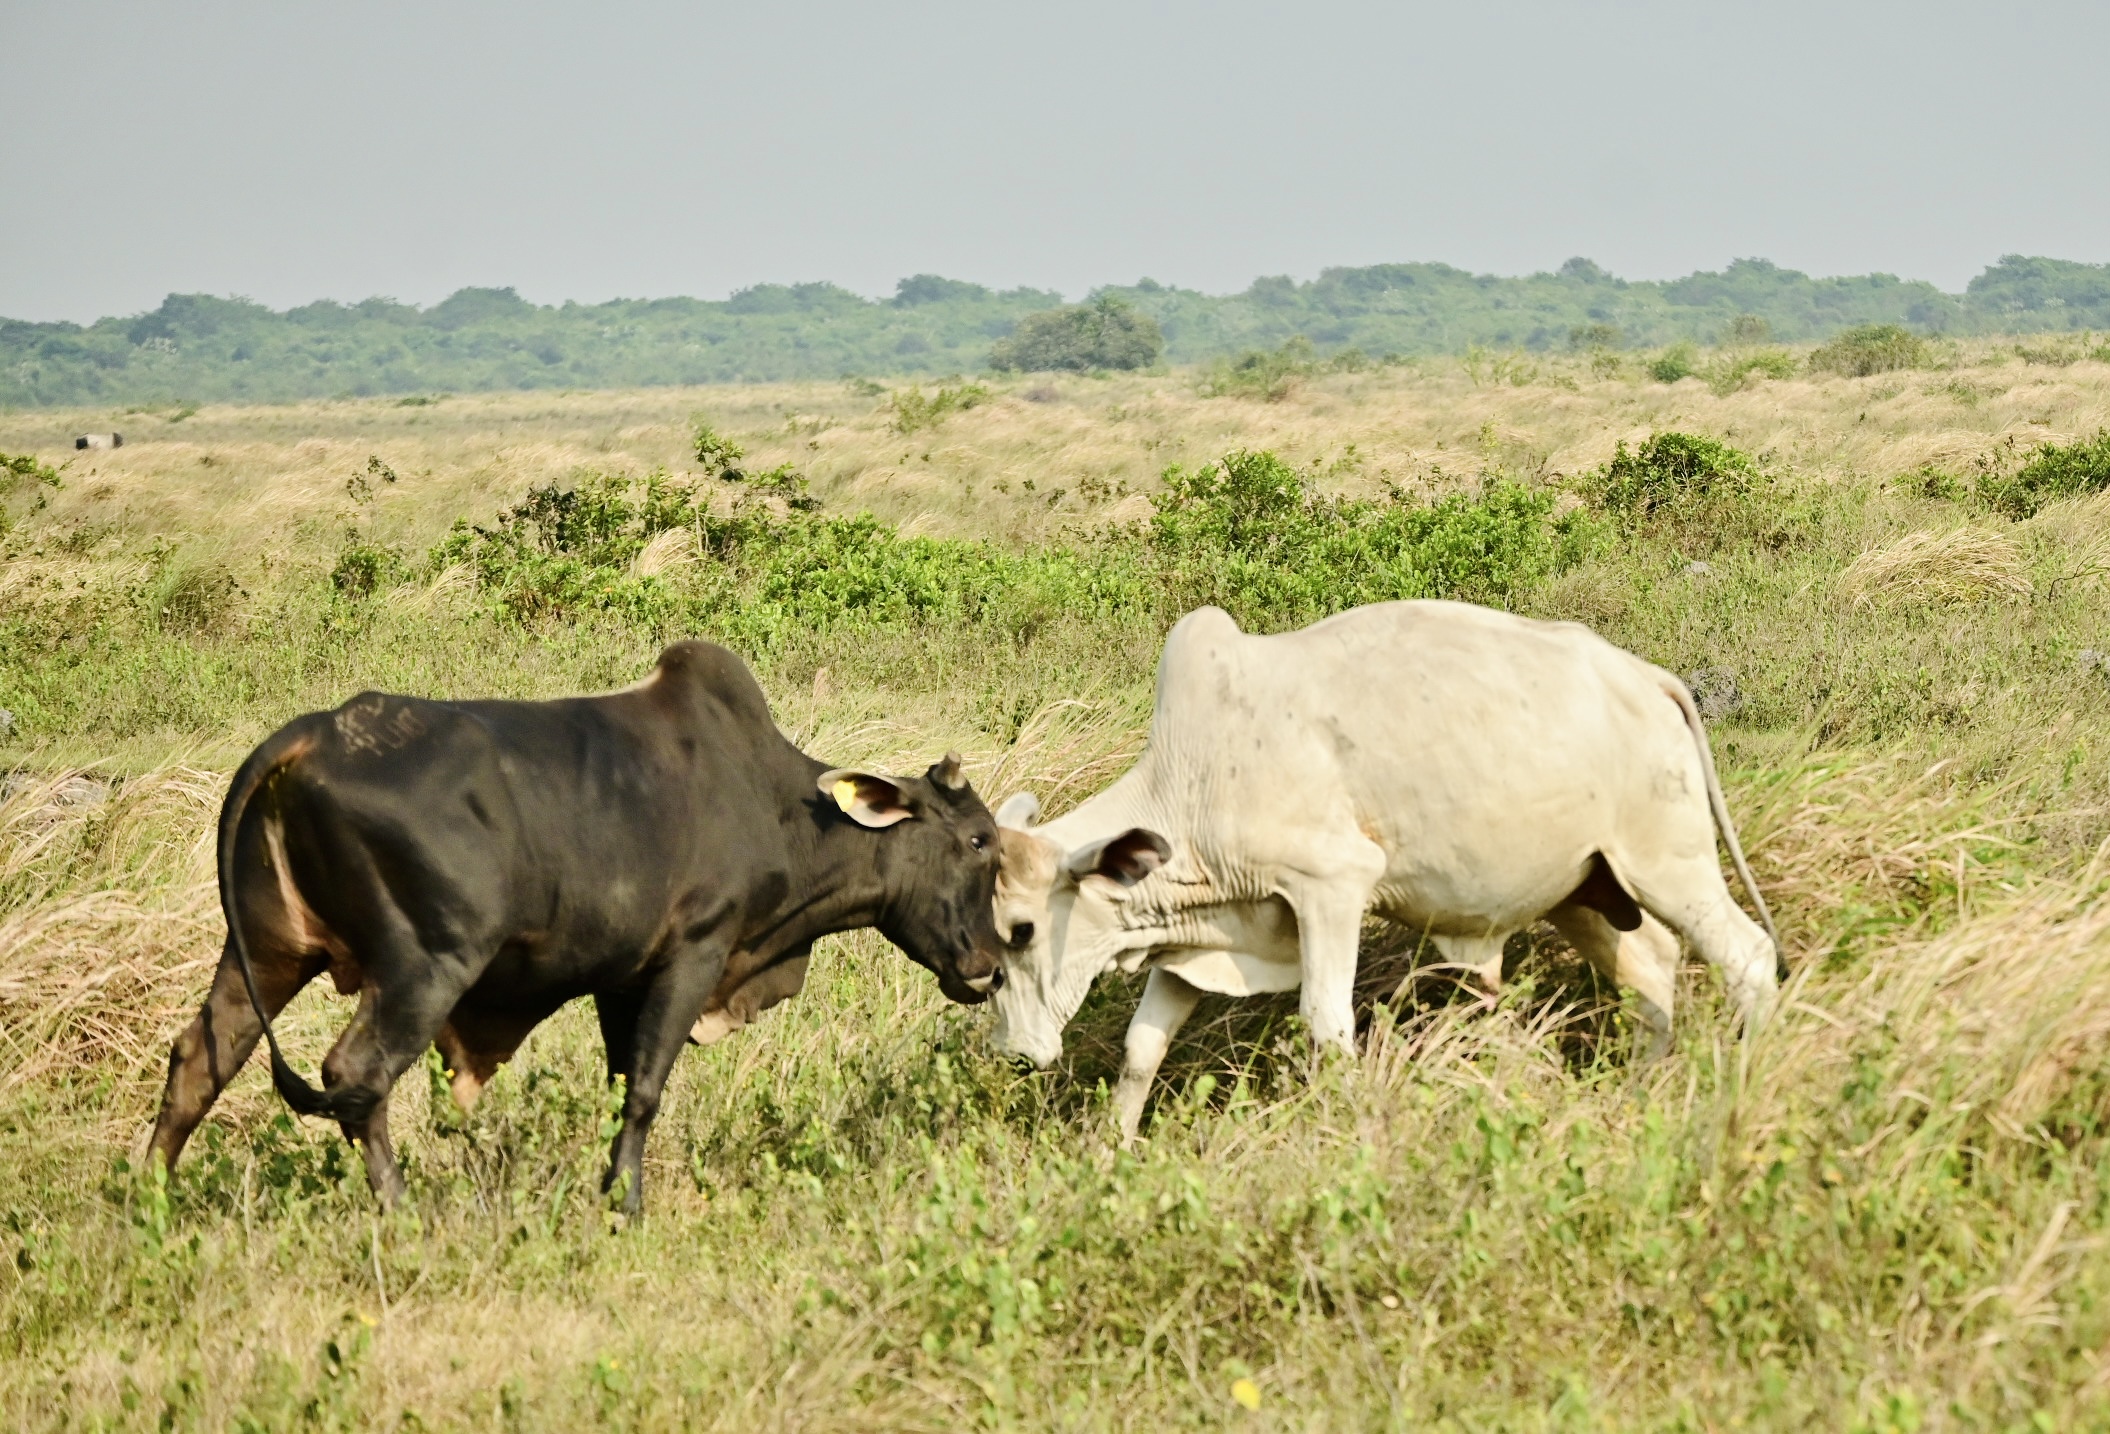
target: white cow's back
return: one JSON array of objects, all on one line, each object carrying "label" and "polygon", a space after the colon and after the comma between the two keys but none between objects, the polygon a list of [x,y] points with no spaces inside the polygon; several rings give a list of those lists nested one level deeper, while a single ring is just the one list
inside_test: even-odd
[{"label": "white cow's back", "polygon": [[1382,913],[1445,933],[1515,929],[1567,896],[1601,849],[1616,871],[1650,851],[1712,850],[1698,751],[1662,672],[1576,625],[1545,623],[1457,603],[1424,600],[1357,608],[1300,631],[1270,636],[1244,635],[1222,611],[1203,608],[1174,627],[1161,662],[1150,748],[1135,775],[1152,792],[1151,809],[1173,815],[1220,897],[1265,896],[1295,872],[1324,878],[1360,838],[1382,848],[1386,865],[1373,901]]}]

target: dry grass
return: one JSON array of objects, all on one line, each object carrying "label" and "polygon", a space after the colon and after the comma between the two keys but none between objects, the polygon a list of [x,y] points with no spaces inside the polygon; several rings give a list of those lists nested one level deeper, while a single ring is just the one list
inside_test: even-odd
[{"label": "dry grass", "polygon": [[[1606,461],[1616,445],[1667,427],[1710,432],[1777,463],[1816,475],[1901,476],[1929,463],[1961,471],[2010,436],[2025,444],[2090,434],[2110,423],[2110,366],[2086,361],[2052,371],[2020,365],[2006,344],[1960,347],[1954,368],[1862,378],[1767,382],[1718,397],[1696,379],[1660,386],[1637,376],[1593,377],[1586,361],[1540,360],[1532,384],[1476,386],[1463,366],[1450,360],[1311,379],[1283,402],[1201,397],[1191,374],[1062,379],[1052,399],[1028,399],[1029,382],[998,386],[997,398],[907,437],[893,431],[891,403],[829,383],[620,393],[470,395],[411,410],[378,400],[249,409],[210,406],[165,433],[134,423],[125,448],[74,463],[54,515],[107,532],[150,532],[227,549],[238,576],[285,557],[302,528],[352,521],[355,508],[344,485],[376,455],[402,477],[376,494],[368,520],[386,537],[429,544],[454,514],[488,511],[532,486],[588,468],[687,471],[689,426],[699,416],[747,446],[752,470],[791,462],[833,510],[866,508],[924,531],[1038,539],[1102,519],[1133,495],[1152,490],[1167,463],[1207,463],[1232,446],[1271,447],[1340,492],[1376,493],[1390,483],[1421,492],[1472,482],[1491,468],[1574,475]],[[110,422],[107,411],[0,414],[0,450],[68,461],[72,433]]]},{"label": "dry grass", "polygon": [[[1200,398],[1189,375],[1061,380],[1052,395],[1014,392],[904,439],[884,403],[831,385],[214,409],[67,470],[67,487],[5,541],[0,618],[71,629],[51,668],[81,692],[81,726],[0,746],[0,1035],[0,1418],[18,1427],[867,1428],[2092,1428],[2110,1418],[2109,1164],[2110,908],[2101,843],[2110,793],[2110,682],[2076,652],[2110,650],[2110,616],[2094,572],[2110,549],[2110,507],[2085,499],[2004,528],[1896,481],[1931,463],[1960,473],[2006,438],[2086,434],[2110,420],[2110,366],[2021,367],[1987,344],[1945,371],[1756,384],[1723,397],[1545,361],[1529,384],[1479,387],[1454,363],[1313,379],[1277,404]],[[357,1178],[337,1179],[331,1132],[292,1128],[259,1068],[239,1077],[168,1198],[116,1170],[151,1118],[167,1043],[195,1008],[220,942],[209,842],[226,771],[277,720],[375,681],[450,692],[582,690],[635,677],[656,636],[601,628],[502,629],[472,616],[461,569],[403,584],[357,613],[307,606],[350,528],[411,550],[579,467],[679,467],[694,413],[748,445],[751,467],[797,462],[833,512],[865,506],[924,531],[1045,542],[1145,506],[1162,466],[1270,445],[1338,492],[1468,486],[1494,468],[1552,482],[1663,426],[1714,434],[1765,456],[1796,500],[1830,504],[1779,539],[1696,556],[1645,534],[1534,595],[1531,611],[1586,619],[1675,670],[1732,669],[1747,705],[1715,730],[1732,803],[1797,971],[1783,1014],[1758,1041],[1738,1043],[1704,970],[1685,973],[1678,1049],[1645,1069],[1623,1064],[1617,998],[1549,946],[1494,1011],[1434,989],[1385,1005],[1412,943],[1377,933],[1363,975],[1370,1026],[1357,1063],[1313,1071],[1295,1041],[1294,1000],[1207,1004],[1170,1055],[1153,1135],[1132,1159],[1106,1147],[1103,1099],[1134,987],[1112,981],[1088,1004],[1064,1070],[1022,1077],[986,1056],[978,1022],[869,935],[824,945],[806,995],[732,1041],[685,1056],[650,1151],[651,1218],[617,1233],[591,1192],[602,1155],[598,1038],[583,1010],[546,1024],[464,1122],[412,1071],[394,1102],[416,1213],[377,1221]],[[828,759],[907,769],[956,747],[992,801],[1029,787],[1056,813],[1104,786],[1140,750],[1151,699],[1146,646],[1057,627],[1028,645],[952,633],[871,631],[762,671],[781,726]],[[157,539],[240,582],[218,627],[125,637],[110,615],[167,569]],[[289,1053],[311,1072],[350,1008],[313,989],[286,1013]],[[109,415],[0,415],[0,449],[66,457],[61,441]],[[634,569],[671,575],[702,560],[669,534]],[[344,486],[373,453],[401,476],[362,504]],[[1245,1374],[1265,1391],[1250,1417],[1226,1393]]]},{"label": "dry grass", "polygon": [[1840,576],[1840,592],[1856,602],[1891,600],[1941,605],[2000,599],[2027,599],[2033,590],[2022,548],[2006,534],[1967,526],[1945,532],[1915,531],[1882,546],[1864,551]]}]

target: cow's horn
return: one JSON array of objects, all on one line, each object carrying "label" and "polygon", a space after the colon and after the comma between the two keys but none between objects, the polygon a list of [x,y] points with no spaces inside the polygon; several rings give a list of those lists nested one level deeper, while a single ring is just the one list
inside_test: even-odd
[{"label": "cow's horn", "polygon": [[949,752],[929,770],[929,778],[939,787],[949,790],[960,790],[965,784],[961,771],[961,758],[958,752]]}]

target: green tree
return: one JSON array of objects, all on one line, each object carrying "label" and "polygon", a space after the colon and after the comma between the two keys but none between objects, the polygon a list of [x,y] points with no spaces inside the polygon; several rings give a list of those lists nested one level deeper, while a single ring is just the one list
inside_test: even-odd
[{"label": "green tree", "polygon": [[1163,351],[1163,336],[1156,321],[1118,298],[1104,295],[1091,303],[1031,314],[1022,319],[1012,334],[994,347],[989,364],[995,369],[1027,371],[1113,369],[1138,369],[1156,362]]}]

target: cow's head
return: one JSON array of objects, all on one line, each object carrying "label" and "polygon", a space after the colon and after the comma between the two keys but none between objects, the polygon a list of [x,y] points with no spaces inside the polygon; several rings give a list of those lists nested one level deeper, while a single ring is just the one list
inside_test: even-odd
[{"label": "cow's head", "polygon": [[994,1039],[1000,1050],[1046,1068],[1061,1055],[1063,1030],[1082,1004],[1095,978],[1115,966],[1132,943],[1122,909],[1130,889],[1169,859],[1171,848],[1163,836],[1139,826],[1069,849],[1032,828],[1039,802],[1028,793],[1008,800],[998,814],[1002,857],[995,902],[996,929],[1008,948],[1005,979],[996,995],[997,1023]]},{"label": "cow's head", "polygon": [[1004,950],[993,923],[992,904],[998,861],[998,831],[993,817],[962,774],[957,754],[949,754],[920,777],[896,777],[843,769],[828,770],[816,779],[819,790],[848,820],[886,835],[876,851],[877,872],[883,891],[878,929],[914,961],[935,973],[946,996],[967,1005],[981,1002],[1005,981]]}]

